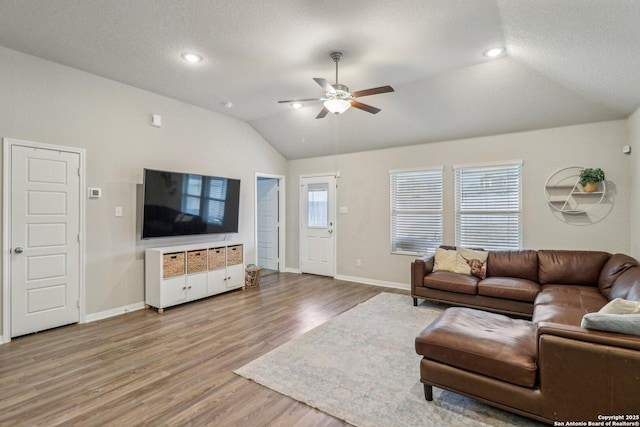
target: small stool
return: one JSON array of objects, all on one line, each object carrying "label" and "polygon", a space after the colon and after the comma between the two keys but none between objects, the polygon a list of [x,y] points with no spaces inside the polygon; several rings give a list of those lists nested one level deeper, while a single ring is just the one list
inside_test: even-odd
[{"label": "small stool", "polygon": [[[416,352],[426,359],[439,363],[525,387],[534,388],[537,372],[536,357],[536,325],[530,321],[510,318],[506,316],[474,309],[453,307],[447,309],[426,328],[419,335],[415,340]],[[432,400],[432,381],[429,377],[429,371],[421,364],[421,380],[424,385],[426,400]]]}]

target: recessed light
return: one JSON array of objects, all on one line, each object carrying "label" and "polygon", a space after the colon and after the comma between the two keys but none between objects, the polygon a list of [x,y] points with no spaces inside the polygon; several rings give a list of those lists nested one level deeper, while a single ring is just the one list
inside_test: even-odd
[{"label": "recessed light", "polygon": [[484,51],[484,56],[491,58],[495,58],[500,56],[507,50],[503,47],[497,47]]},{"label": "recessed light", "polygon": [[200,62],[202,61],[202,57],[196,54],[192,53],[183,53],[181,56],[184,60],[191,63],[195,63]]},{"label": "recessed light", "polygon": [[302,107],[302,103],[296,102],[291,104],[291,107],[295,109],[298,109]]}]

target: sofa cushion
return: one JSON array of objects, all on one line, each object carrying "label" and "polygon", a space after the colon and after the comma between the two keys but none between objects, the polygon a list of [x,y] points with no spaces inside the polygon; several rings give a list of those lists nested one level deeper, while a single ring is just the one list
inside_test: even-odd
[{"label": "sofa cushion", "polygon": [[478,283],[477,289],[478,295],[521,301],[533,302],[542,288],[537,283],[526,279],[506,277],[488,277]]},{"label": "sofa cushion", "polygon": [[433,272],[439,271],[443,271],[454,272],[456,267],[457,254],[457,250],[452,250],[444,249],[439,247],[435,249],[434,259]]},{"label": "sofa cushion", "polygon": [[539,273],[538,273],[540,285],[551,284],[581,285],[588,286],[596,286],[603,266],[610,256],[608,252],[594,251],[545,250],[538,250]]},{"label": "sofa cushion", "polygon": [[512,319],[506,316],[474,309],[453,307],[447,309],[415,338],[416,352],[429,359],[521,386],[532,388],[535,384],[537,371],[536,358],[536,325],[526,320]]},{"label": "sofa cushion", "polygon": [[588,313],[596,312],[609,302],[599,291],[596,287],[565,285],[544,285],[535,300],[532,321],[536,323],[543,322],[552,322],[575,326],[580,326],[583,316]]},{"label": "sofa cushion", "polygon": [[610,288],[609,299],[620,298],[633,301],[640,301],[640,267],[632,267],[623,273],[618,277]]},{"label": "sofa cushion", "polygon": [[423,282],[425,287],[459,293],[477,295],[477,284],[479,279],[473,276],[449,272],[436,272],[426,275]]},{"label": "sofa cushion", "polygon": [[611,300],[610,294],[613,283],[625,272],[630,268],[638,266],[638,262],[633,258],[627,255],[621,254],[615,254],[610,257],[601,270],[598,281],[598,286],[602,294]]},{"label": "sofa cushion", "polygon": [[523,250],[519,251],[502,251],[490,252],[487,261],[487,277],[509,277],[525,279],[535,282],[538,282],[538,256],[536,251],[532,250]]}]

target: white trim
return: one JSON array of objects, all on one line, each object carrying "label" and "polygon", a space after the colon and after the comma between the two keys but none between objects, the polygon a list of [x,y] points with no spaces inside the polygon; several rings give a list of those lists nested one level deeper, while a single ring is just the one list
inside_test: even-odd
[{"label": "white trim", "polygon": [[389,174],[402,173],[416,172],[429,171],[438,170],[442,171],[446,170],[444,166],[434,166],[432,167],[411,168],[405,169],[392,169],[388,171]]},{"label": "white trim", "polygon": [[145,309],[145,302],[139,302],[137,303],[131,304],[124,306],[95,313],[90,314],[86,316],[86,323],[97,321],[120,315],[139,310]]},{"label": "white trim", "polygon": [[79,323],[86,323],[86,317],[85,313],[86,307],[86,273],[85,269],[86,257],[86,201],[85,197],[86,167],[86,149],[34,142],[8,138],[3,138],[3,194],[2,249],[3,253],[2,260],[3,264],[2,273],[2,309],[3,313],[2,324],[2,342],[11,342],[11,320],[10,311],[11,307],[10,280],[11,275],[10,266],[10,225],[11,189],[10,185],[11,177],[11,147],[20,146],[75,153],[80,156],[79,199],[80,258],[79,269]]},{"label": "white trim", "polygon": [[286,249],[285,251],[286,241],[286,177],[282,175],[269,174],[256,172],[255,174],[254,187],[254,241],[255,259],[256,265],[258,260],[258,223],[258,207],[257,194],[258,196],[257,184],[258,178],[271,178],[278,180],[279,201],[278,199],[279,208],[278,229],[279,233],[278,252],[278,262],[279,272],[285,272]]},{"label": "white trim", "polygon": [[489,162],[482,163],[464,164],[454,164],[452,167],[453,170],[463,168],[473,168],[488,167],[499,166],[518,165],[523,166],[523,160],[518,160],[503,161]]},{"label": "white trim", "polygon": [[331,176],[335,178],[340,178],[340,173],[341,172],[337,171],[336,172],[316,173],[309,174],[305,174],[299,175],[300,179],[305,178],[322,177],[327,176]]},{"label": "white trim", "polygon": [[351,276],[337,275],[334,279],[343,281],[354,282],[377,286],[393,288],[397,289],[410,290],[412,285],[403,283],[383,281],[369,278]]},{"label": "white trim", "polygon": [[289,273],[298,274],[302,274],[301,270],[298,268],[293,268],[287,267],[285,270],[285,272]]}]

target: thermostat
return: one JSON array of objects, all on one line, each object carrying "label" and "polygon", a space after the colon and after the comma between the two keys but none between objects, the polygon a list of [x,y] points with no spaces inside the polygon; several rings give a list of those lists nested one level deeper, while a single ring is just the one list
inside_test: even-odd
[{"label": "thermostat", "polygon": [[88,197],[93,199],[100,198],[101,198],[102,193],[100,188],[88,188]]}]

